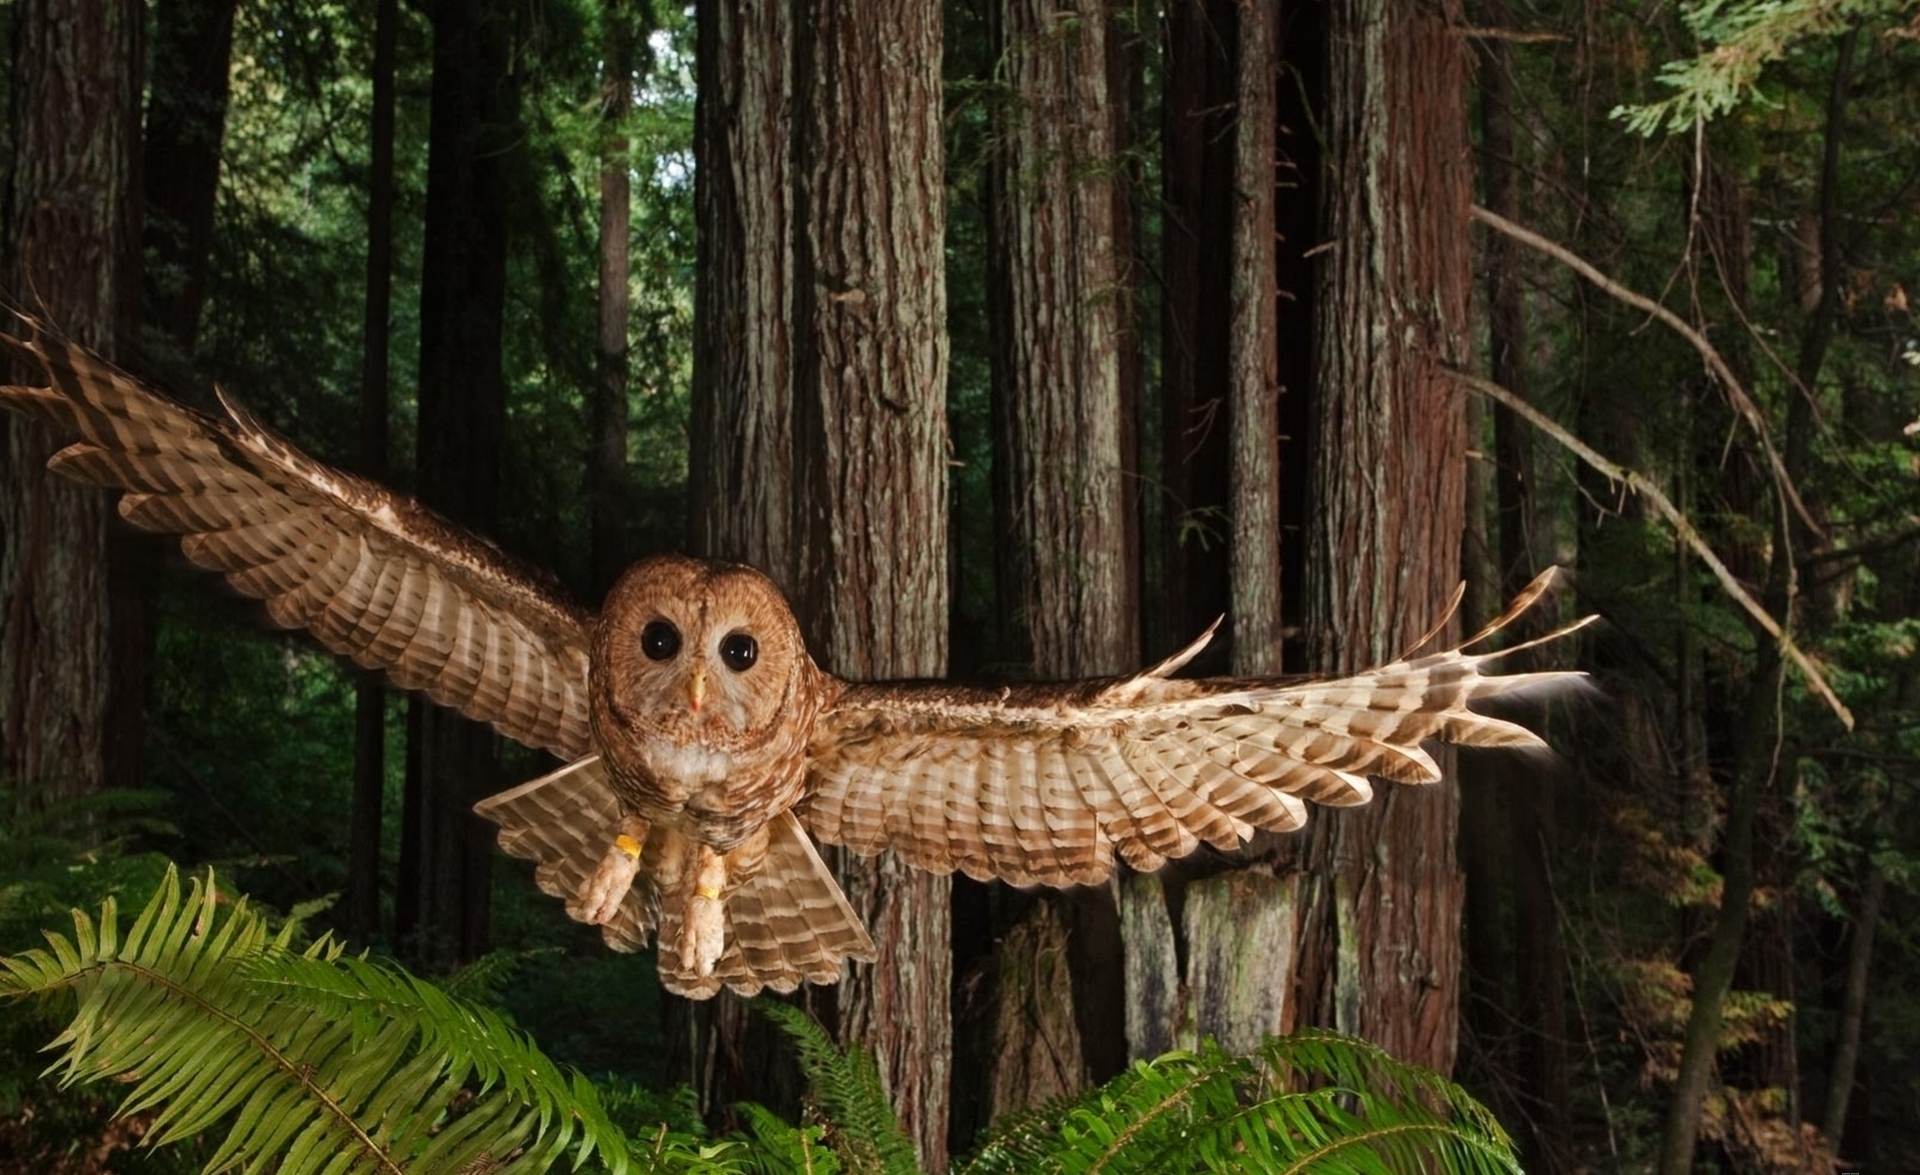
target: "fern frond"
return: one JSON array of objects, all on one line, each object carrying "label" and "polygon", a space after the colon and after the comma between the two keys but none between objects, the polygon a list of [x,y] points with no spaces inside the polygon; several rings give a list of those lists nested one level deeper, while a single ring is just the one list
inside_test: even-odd
[{"label": "fern frond", "polygon": [[737,1108],[745,1117],[751,1141],[748,1155],[749,1169],[756,1175],[840,1175],[843,1169],[839,1157],[824,1141],[829,1128],[823,1125],[795,1126],[764,1107],[753,1103],[741,1103]]},{"label": "fern frond", "polygon": [[240,899],[225,907],[211,879],[195,879],[185,895],[171,868],[158,891],[123,937],[114,901],[105,902],[97,922],[76,909],[72,937],[48,932],[46,948],[0,959],[0,996],[74,997],[73,1019],[49,1047],[60,1053],[48,1070],[66,1084],[119,1078],[130,1085],[119,1113],[153,1112],[149,1141],[168,1143],[227,1125],[206,1170],[357,1175],[468,1171],[543,1171],[569,1152],[576,1168],[597,1152],[615,1173],[627,1169],[627,1148],[586,1079],[565,1075],[494,1013],[463,1003],[392,967],[349,956],[327,938],[297,952],[291,948],[291,924],[276,933]]},{"label": "fern frond", "polygon": [[921,1175],[912,1142],[905,1135],[882,1087],[876,1065],[857,1044],[842,1052],[825,1030],[802,1009],[771,999],[755,1000],[754,1007],[780,1027],[794,1043],[811,1098],[828,1124],[827,1140],[845,1170],[860,1175]]},{"label": "fern frond", "polygon": [[1105,1175],[1188,1172],[1360,1172],[1369,1175],[1442,1172],[1518,1175],[1512,1144],[1490,1113],[1454,1084],[1431,1072],[1395,1060],[1376,1046],[1332,1033],[1313,1030],[1271,1040],[1253,1057],[1233,1057],[1208,1040],[1195,1052],[1175,1052],[1135,1066],[1094,1091],[1003,1122],[983,1149],[962,1170],[965,1175],[1010,1175],[1042,1172]]}]

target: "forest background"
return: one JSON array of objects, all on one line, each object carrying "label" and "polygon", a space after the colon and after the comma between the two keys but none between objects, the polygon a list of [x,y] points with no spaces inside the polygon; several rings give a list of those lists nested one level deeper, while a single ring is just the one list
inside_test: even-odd
[{"label": "forest background", "polygon": [[[5,188],[7,293],[187,399],[207,402],[215,380],[319,458],[397,482],[593,599],[633,556],[683,548],[756,562],[786,586],[823,662],[849,676],[1053,677],[1129,671],[1228,616],[1203,672],[1342,671],[1399,653],[1466,587],[1461,633],[1548,563],[1575,570],[1564,610],[1605,616],[1564,659],[1594,674],[1594,697],[1535,716],[1561,754],[1551,763],[1461,757],[1451,783],[1316,817],[1308,832],[1062,897],[852,865],[851,891],[886,949],[875,974],[811,996],[814,1012],[872,1050],[927,1164],[967,1149],[987,1121],[1208,1033],[1245,1048],[1273,1029],[1327,1024],[1457,1077],[1498,1111],[1536,1170],[1901,1170],[1920,1149],[1913,854],[1920,331],[1906,291],[1920,261],[1920,22],[1911,3],[1240,3],[660,4],[545,0],[352,4],[11,0]],[[470,801],[544,769],[535,757],[379,688],[116,525],[102,493],[41,476],[48,440],[9,420],[0,491],[1,948],[17,950],[66,905],[151,890],[160,858],[211,864],[283,910],[338,895],[314,920],[427,972],[504,959],[499,1004],[560,1060],[654,1084],[689,1081],[702,1111],[796,1095],[760,1061],[777,1043],[729,998],[694,1008],[659,994],[649,958],[611,955],[496,852]],[[71,1126],[22,1072],[8,1076],[9,1132]],[[59,601],[42,624],[16,623],[24,599]]]}]

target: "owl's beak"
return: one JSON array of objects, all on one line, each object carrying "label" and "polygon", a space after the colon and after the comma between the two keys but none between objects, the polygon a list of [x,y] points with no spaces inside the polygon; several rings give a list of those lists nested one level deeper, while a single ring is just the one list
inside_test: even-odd
[{"label": "owl's beak", "polygon": [[695,664],[688,688],[689,701],[692,712],[696,715],[700,713],[706,697],[707,689],[706,670],[704,664]]}]

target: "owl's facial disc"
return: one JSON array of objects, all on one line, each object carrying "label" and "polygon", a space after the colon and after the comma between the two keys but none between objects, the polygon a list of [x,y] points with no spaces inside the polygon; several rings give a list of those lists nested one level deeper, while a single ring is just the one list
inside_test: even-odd
[{"label": "owl's facial disc", "polygon": [[788,694],[811,664],[785,601],[767,578],[743,566],[672,557],[656,557],[635,566],[610,593],[596,638],[597,656],[608,699],[623,723],[679,745],[722,749],[748,745],[778,724]]}]

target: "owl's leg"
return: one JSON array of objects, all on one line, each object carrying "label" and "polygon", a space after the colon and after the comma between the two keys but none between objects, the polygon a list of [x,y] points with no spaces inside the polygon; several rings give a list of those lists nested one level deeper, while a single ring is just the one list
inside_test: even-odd
[{"label": "owl's leg", "polygon": [[705,844],[699,844],[696,852],[692,890],[686,900],[679,946],[681,967],[703,978],[710,976],[723,951],[725,943],[723,895],[728,879],[727,862],[721,854]]},{"label": "owl's leg", "polygon": [[640,869],[643,846],[647,843],[649,828],[648,822],[629,815],[622,818],[618,835],[577,895],[569,914],[588,924],[603,924],[613,919]]}]

